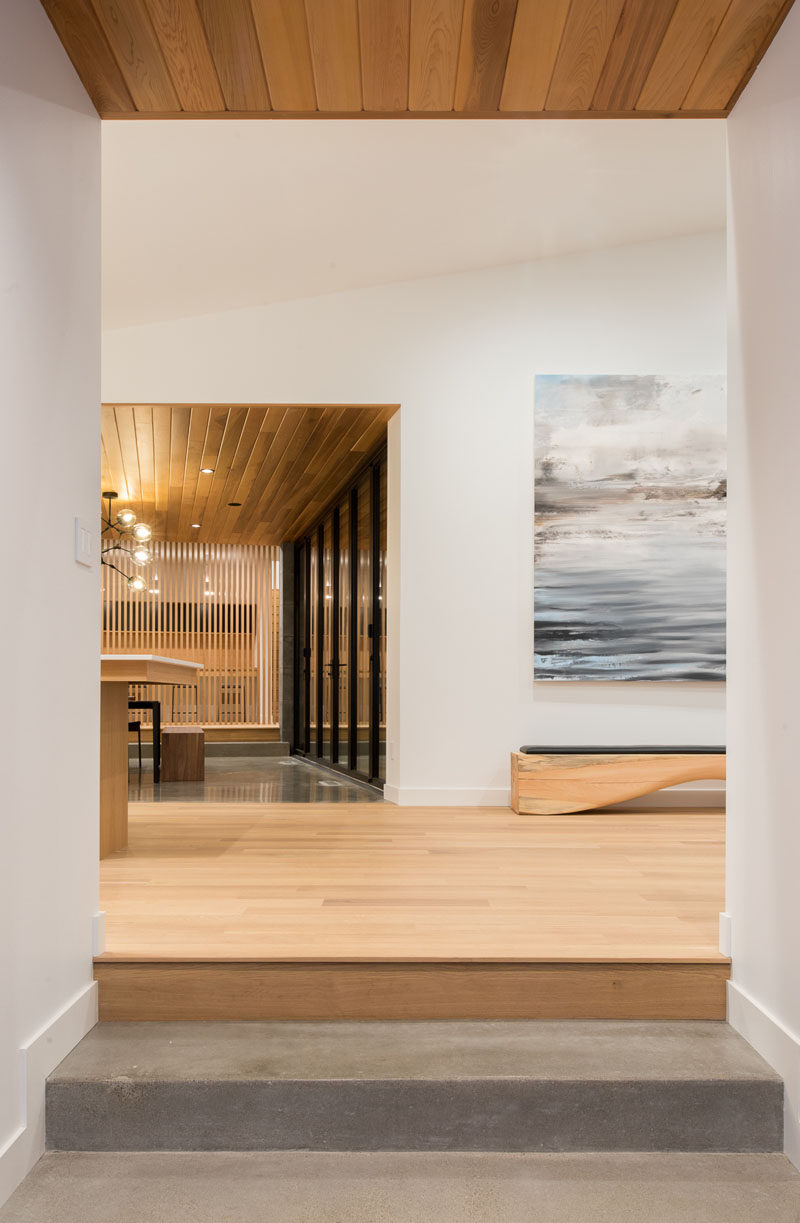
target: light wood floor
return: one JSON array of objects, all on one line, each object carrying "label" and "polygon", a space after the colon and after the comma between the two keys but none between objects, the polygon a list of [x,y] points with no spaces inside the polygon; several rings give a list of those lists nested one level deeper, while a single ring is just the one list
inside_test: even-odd
[{"label": "light wood floor", "polygon": [[143,803],[130,806],[130,847],[101,862],[101,906],[107,914],[107,950],[101,961],[127,960],[479,960],[724,962],[718,952],[718,913],[723,907],[724,815],[710,810],[595,813],[554,817],[519,817],[506,808],[400,808],[387,804],[196,805]]}]

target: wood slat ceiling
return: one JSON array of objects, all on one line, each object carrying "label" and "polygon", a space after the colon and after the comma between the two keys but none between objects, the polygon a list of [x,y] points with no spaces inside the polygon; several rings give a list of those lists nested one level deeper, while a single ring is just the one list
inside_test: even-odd
[{"label": "wood slat ceiling", "polygon": [[720,117],[727,115],[778,29],[794,0],[41,0],[100,115],[105,118],[322,116],[511,117],[667,116]]},{"label": "wood slat ceiling", "polygon": [[[130,505],[141,519],[152,525],[156,539],[247,544],[277,544],[299,538],[343,489],[385,437],[387,423],[398,405],[341,406],[108,404],[102,411],[102,489],[119,493],[117,506]],[[213,475],[203,475],[201,468],[213,468]]]}]

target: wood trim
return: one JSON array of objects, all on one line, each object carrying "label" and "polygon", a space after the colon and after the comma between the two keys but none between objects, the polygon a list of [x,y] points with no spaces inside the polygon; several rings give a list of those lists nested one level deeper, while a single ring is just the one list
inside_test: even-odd
[{"label": "wood trim", "polygon": [[100,753],[100,815],[99,833],[100,857],[104,858],[128,844],[128,727],[127,684],[118,682],[102,684],[100,712],[101,726]]},{"label": "wood trim", "polygon": [[99,988],[99,1014],[102,1021],[360,1020],[381,1019],[686,1019],[724,1020],[726,1012],[726,982],[731,972],[728,964],[453,963],[292,963],[110,963],[101,960],[94,965]]},{"label": "wood trim", "polygon": [[656,119],[717,119],[726,117],[729,112],[707,109],[670,109],[623,111],[588,111],[584,112],[560,110],[536,111],[415,111],[393,112],[372,111],[340,112],[273,111],[264,113],[244,112],[213,112],[197,113],[175,112],[155,114],[143,112],[103,114],[104,120],[114,121],[162,119],[175,120],[235,120],[254,119],[307,120],[409,120],[413,121],[436,120],[516,120],[609,119],[619,120]]}]

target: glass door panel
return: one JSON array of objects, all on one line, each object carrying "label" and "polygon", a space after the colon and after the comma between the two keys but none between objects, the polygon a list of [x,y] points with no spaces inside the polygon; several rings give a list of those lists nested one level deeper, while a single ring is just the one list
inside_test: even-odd
[{"label": "glass door panel", "polygon": [[332,762],[332,729],[333,645],[333,532],[332,519],[330,515],[324,522],[322,532],[322,602],[321,606],[322,622],[322,665],[321,669],[322,691],[322,756],[327,762]]},{"label": "glass door panel", "polygon": [[387,578],[387,498],[385,457],[378,453],[341,498],[296,547],[295,670],[296,749],[339,769],[375,783],[385,777],[386,740]]},{"label": "glass door panel", "polygon": [[318,591],[320,567],[318,546],[316,537],[309,543],[310,555],[308,600],[309,608],[308,618],[309,622],[308,657],[307,662],[309,677],[308,691],[309,695],[309,708],[308,712],[309,740],[308,750],[314,755],[317,750],[318,718],[318,664],[319,654]]},{"label": "glass door panel", "polygon": [[308,665],[309,630],[308,619],[307,562],[308,556],[307,545],[304,543],[295,550],[295,625],[296,643],[295,647],[296,699],[295,724],[295,746],[302,751],[308,751],[307,719],[308,713],[308,686],[309,680]]},{"label": "glass door panel", "polygon": [[377,593],[378,606],[375,610],[377,645],[376,655],[378,671],[377,695],[378,699],[377,719],[378,723],[378,779],[384,782],[386,775],[386,692],[387,647],[387,536],[388,532],[387,469],[386,459],[382,458],[378,469],[379,487],[379,553]]},{"label": "glass door panel", "polygon": [[350,767],[349,740],[350,703],[349,699],[350,617],[351,600],[350,581],[350,503],[348,498],[340,504],[338,511],[338,621],[338,677],[335,682],[338,696],[337,720],[338,724],[337,763],[346,768]]},{"label": "glass door panel", "polygon": [[357,490],[357,652],[356,737],[356,768],[359,773],[370,777],[370,691],[372,640],[372,589],[371,474],[368,470],[359,482]]}]

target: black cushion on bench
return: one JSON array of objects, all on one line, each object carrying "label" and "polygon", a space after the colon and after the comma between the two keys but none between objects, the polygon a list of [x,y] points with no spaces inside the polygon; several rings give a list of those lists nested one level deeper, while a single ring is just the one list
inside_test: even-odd
[{"label": "black cushion on bench", "polygon": [[559,755],[604,755],[649,754],[667,755],[671,754],[690,755],[696,754],[709,755],[727,754],[725,746],[543,746],[525,745],[520,748],[520,752],[525,754],[546,755],[550,754]]}]

